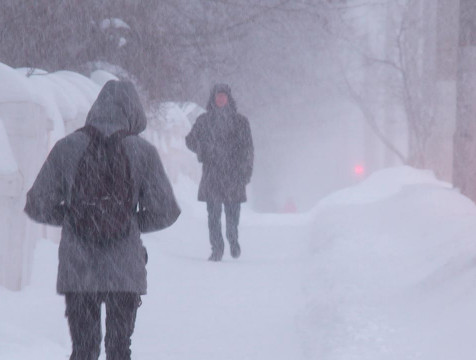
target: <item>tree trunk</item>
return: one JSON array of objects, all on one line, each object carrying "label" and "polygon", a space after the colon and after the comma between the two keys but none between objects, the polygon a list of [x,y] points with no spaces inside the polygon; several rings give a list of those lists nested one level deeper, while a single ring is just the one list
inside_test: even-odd
[{"label": "tree trunk", "polygon": [[434,104],[435,108],[434,117],[434,127],[428,142],[428,150],[427,163],[428,167],[434,170],[437,177],[448,182],[452,180],[453,162],[453,135],[455,130],[456,114],[456,74],[457,66],[459,1],[451,0],[439,0],[434,4],[436,11],[435,38],[435,47],[432,51],[432,55],[435,56],[436,61],[435,78],[436,79],[435,94],[436,100]]},{"label": "tree trunk", "polygon": [[476,202],[476,122],[474,121],[476,114],[476,2],[473,0],[460,0],[459,22],[460,26],[458,56],[457,85],[457,110],[456,129],[454,137],[453,170],[453,181],[456,187],[460,188],[461,192]]}]

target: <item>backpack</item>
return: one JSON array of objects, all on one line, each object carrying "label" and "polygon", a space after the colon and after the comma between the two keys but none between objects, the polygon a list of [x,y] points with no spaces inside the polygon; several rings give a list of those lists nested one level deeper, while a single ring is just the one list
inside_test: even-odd
[{"label": "backpack", "polygon": [[90,139],[89,144],[79,161],[71,192],[71,199],[69,209],[69,222],[75,234],[86,242],[98,245],[109,245],[128,236],[132,219],[136,207],[133,203],[133,186],[130,165],[122,140],[133,133],[123,130],[119,131],[106,138],[99,130],[91,126],[86,126],[78,130],[88,135]]}]

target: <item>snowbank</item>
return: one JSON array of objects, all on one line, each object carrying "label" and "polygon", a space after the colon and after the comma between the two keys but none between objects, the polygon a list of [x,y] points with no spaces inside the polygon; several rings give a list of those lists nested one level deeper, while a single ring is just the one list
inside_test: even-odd
[{"label": "snowbank", "polygon": [[2,119],[0,119],[0,175],[7,175],[12,174],[18,171],[18,166],[15,160],[5,128]]},{"label": "snowbank", "polygon": [[330,196],[314,209],[310,247],[312,262],[309,268],[309,277],[305,280],[308,299],[299,321],[308,359],[374,360],[397,359],[445,360],[449,359],[470,360],[474,358],[476,347],[473,338],[476,331],[476,283],[476,245],[476,206],[447,184],[436,181],[429,172],[403,167],[380,171],[359,185]]},{"label": "snowbank", "polygon": [[92,72],[90,76],[91,80],[97,84],[102,88],[108,81],[113,80],[119,80],[116,76],[106,71],[102,70],[97,70],[93,72]]},{"label": "snowbank", "polygon": [[[9,81],[3,82],[0,91],[0,103],[17,102],[33,102],[43,107],[48,117],[53,121],[55,130],[59,131],[61,136],[64,136],[64,122],[84,114],[88,112],[91,105],[96,98],[101,86],[90,79],[80,74],[69,71],[59,71],[52,74],[40,69],[31,69],[25,68],[13,69],[3,64],[0,64],[0,74]],[[101,76],[106,76],[104,71]],[[10,88],[15,89],[10,92]]]},{"label": "snowbank", "polygon": [[0,103],[6,103],[11,102],[18,103],[31,102],[35,100],[29,86],[27,79],[18,72],[6,65],[0,62],[0,75],[2,80],[0,83]]},{"label": "snowbank", "polygon": [[194,124],[197,117],[206,112],[205,109],[192,102],[187,102],[189,103],[183,103],[181,107],[183,111],[192,125]]},{"label": "snowbank", "polygon": [[0,295],[3,310],[0,316],[0,358],[10,360],[39,359],[63,359],[67,357],[67,351],[64,346],[69,343],[67,323],[64,318],[64,299],[56,294],[57,253],[58,249],[57,245],[44,240],[39,242],[34,257],[42,260],[41,264],[37,262],[37,267],[32,276],[32,285],[20,292],[13,292],[0,287]]},{"label": "snowbank", "polygon": [[413,168],[408,166],[402,166],[400,167],[390,168],[370,174],[369,178],[355,186],[338,191],[326,197],[319,202],[319,206],[332,205],[341,205],[362,204],[379,201],[397,194],[406,186],[418,185],[441,186],[449,188],[453,185],[437,180],[433,172],[429,170],[423,170],[417,171]]},{"label": "snowbank", "polygon": [[178,129],[181,133],[186,133],[192,128],[188,120],[186,112],[182,109],[178,103],[172,102],[165,102],[160,104],[158,112],[163,115],[161,119],[164,126],[164,130],[169,130]]},{"label": "snowbank", "polygon": [[[81,75],[70,71],[61,71],[50,73],[40,69],[18,68],[20,69],[9,69],[20,75],[21,83],[26,87],[22,91],[29,96],[24,95],[25,102],[33,102],[41,106],[46,116],[52,123],[52,128],[50,130],[49,148],[58,140],[82,125],[91,106],[101,89],[101,85],[92,80]],[[106,71],[100,74],[101,78],[106,78]],[[95,78],[100,77],[96,73]],[[8,102],[8,98],[3,101]],[[18,81],[17,77],[14,81]],[[2,96],[0,93],[0,100]]]},{"label": "snowbank", "polygon": [[50,74],[43,70],[26,68],[14,69],[0,63],[0,116],[1,120],[0,135],[0,194],[2,198],[0,209],[2,231],[0,235],[0,285],[17,290],[28,284],[34,247],[41,233],[46,234],[43,227],[28,220],[23,211],[26,192],[32,184],[51,147],[58,140],[70,132],[83,125],[87,114],[100,89],[99,85],[82,75],[68,71],[61,71]]},{"label": "snowbank", "polygon": [[201,172],[201,168],[196,158],[195,154],[188,150],[185,143],[185,139],[201,109],[198,105],[191,103],[182,104],[173,102],[163,102],[151,107],[147,114],[149,122],[146,130],[144,136],[156,146],[164,163],[164,166],[172,182],[176,184],[181,176],[185,176],[191,179],[198,184]]}]

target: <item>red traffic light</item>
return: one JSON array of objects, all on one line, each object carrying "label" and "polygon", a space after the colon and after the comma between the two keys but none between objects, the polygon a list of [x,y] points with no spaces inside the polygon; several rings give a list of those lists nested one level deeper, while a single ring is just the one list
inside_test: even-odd
[{"label": "red traffic light", "polygon": [[365,172],[364,166],[360,165],[355,165],[354,168],[354,174],[359,175],[357,176],[362,176]]}]

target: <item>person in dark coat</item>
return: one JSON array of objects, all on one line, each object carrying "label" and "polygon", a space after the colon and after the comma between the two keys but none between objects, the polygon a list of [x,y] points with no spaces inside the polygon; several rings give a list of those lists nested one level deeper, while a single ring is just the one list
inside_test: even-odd
[{"label": "person in dark coat", "polygon": [[186,139],[187,147],[197,154],[198,161],[202,163],[202,176],[199,187],[198,200],[207,203],[209,233],[212,251],[209,261],[221,261],[224,251],[224,243],[221,228],[221,221],[222,207],[224,206],[226,218],[226,236],[230,245],[231,256],[237,259],[241,253],[238,237],[238,228],[241,203],[246,201],[246,186],[250,181],[252,175],[254,151],[250,127],[247,118],[237,112],[236,104],[232,96],[230,87],[225,84],[217,84],[212,88],[207,106],[207,112],[199,116]]},{"label": "person in dark coat", "polygon": [[139,234],[163,229],[173,224],[181,213],[155,147],[137,135],[146,128],[146,117],[135,88],[130,82],[118,81],[109,81],[104,86],[88,114],[86,124],[92,126],[106,136],[125,130],[132,134],[122,139],[131,169],[133,203],[137,212],[132,216],[128,235],[108,246],[99,246],[78,236],[71,226],[68,209],[72,196],[72,190],[78,164],[90,141],[89,136],[81,131],[75,132],[58,141],[49,154],[28,194],[25,209],[30,218],[38,222],[63,227],[59,249],[59,264],[57,280],[57,292],[66,296],[66,310],[73,346],[71,360],[99,359],[101,337],[101,304],[105,303],[107,312],[105,344],[107,359],[112,360],[130,359],[130,340],[134,327],[137,309],[140,304],[140,295],[147,294],[146,271],[147,254]]}]

